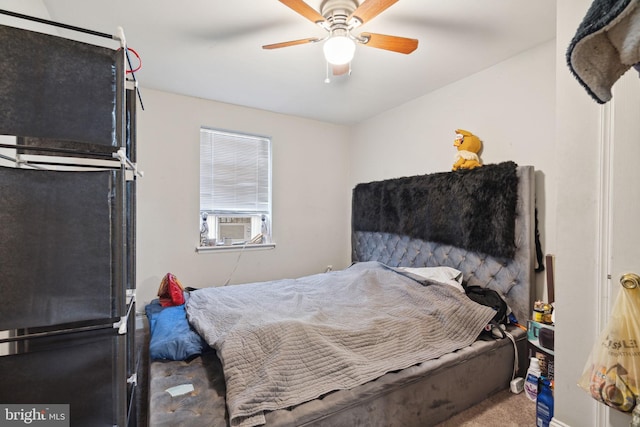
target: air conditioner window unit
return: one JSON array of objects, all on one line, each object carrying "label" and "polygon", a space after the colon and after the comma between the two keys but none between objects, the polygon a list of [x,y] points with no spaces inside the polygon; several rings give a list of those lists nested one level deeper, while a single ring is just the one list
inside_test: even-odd
[{"label": "air conditioner window unit", "polygon": [[217,237],[220,242],[224,242],[227,239],[231,239],[233,243],[242,242],[251,240],[251,218],[246,218],[219,218]]}]

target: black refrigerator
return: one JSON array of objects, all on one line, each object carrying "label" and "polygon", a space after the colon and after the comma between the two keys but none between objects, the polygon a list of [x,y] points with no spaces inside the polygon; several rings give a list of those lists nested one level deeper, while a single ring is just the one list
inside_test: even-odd
[{"label": "black refrigerator", "polygon": [[127,76],[127,46],[112,48],[6,26],[0,26],[0,135],[9,135],[0,140],[0,152],[5,161],[0,168],[0,394],[0,423],[33,417],[50,417],[52,425],[91,426],[136,426],[135,396],[137,384],[135,346],[135,225],[136,181],[135,87]]}]

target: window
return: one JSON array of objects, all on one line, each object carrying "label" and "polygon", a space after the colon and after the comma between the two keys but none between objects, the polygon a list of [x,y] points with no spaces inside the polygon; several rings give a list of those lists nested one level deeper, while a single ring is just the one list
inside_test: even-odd
[{"label": "window", "polygon": [[270,243],[271,205],[271,142],[270,138],[207,128],[200,129],[200,246]]}]

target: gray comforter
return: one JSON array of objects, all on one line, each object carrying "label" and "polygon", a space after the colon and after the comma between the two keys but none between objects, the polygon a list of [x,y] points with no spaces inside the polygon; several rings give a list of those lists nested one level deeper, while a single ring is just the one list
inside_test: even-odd
[{"label": "gray comforter", "polygon": [[390,371],[402,369],[470,345],[495,313],[492,309],[472,302],[462,293],[449,285],[433,283],[420,283],[376,262],[365,262],[342,271],[320,274],[297,279],[202,289],[192,292],[186,306],[189,321],[197,331],[217,352],[222,363],[226,382],[229,417],[233,426],[251,426],[265,424],[264,411],[289,407],[318,397],[333,390],[351,388],[377,378]]}]

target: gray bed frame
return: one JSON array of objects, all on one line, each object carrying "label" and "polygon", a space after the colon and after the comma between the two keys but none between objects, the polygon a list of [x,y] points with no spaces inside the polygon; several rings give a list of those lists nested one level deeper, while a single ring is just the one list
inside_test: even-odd
[{"label": "gray bed frame", "polygon": [[[518,360],[520,375],[526,370],[526,334],[520,328],[510,327],[516,346],[510,339],[494,340],[478,340],[471,346],[400,371],[392,372],[354,389],[331,392],[320,398],[286,409],[266,413],[267,426],[353,426],[382,427],[433,426],[470,407],[497,392],[508,388],[513,375],[514,361]],[[446,265],[462,271],[467,284],[489,287],[502,293],[519,321],[524,324],[530,318],[534,295],[535,224],[534,199],[535,178],[533,166],[521,166],[517,168],[518,182],[518,196],[516,226],[516,256],[511,260],[504,260],[446,245],[377,232],[353,232],[352,255],[354,261],[376,260],[391,266],[412,266],[416,267]],[[154,361],[150,363],[149,426],[228,426],[225,403],[225,387],[220,362],[213,351],[189,361]],[[193,384],[194,392],[173,397],[165,390],[183,384]]]}]

